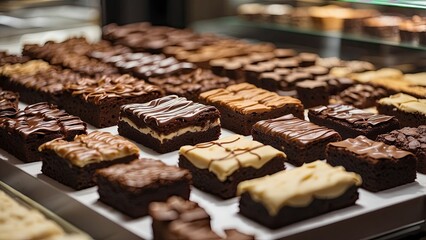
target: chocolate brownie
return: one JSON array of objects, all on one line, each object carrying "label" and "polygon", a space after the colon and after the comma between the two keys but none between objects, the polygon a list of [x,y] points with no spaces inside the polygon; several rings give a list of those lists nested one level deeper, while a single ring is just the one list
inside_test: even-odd
[{"label": "chocolate brownie", "polygon": [[226,229],[225,232],[226,237],[222,238],[213,231],[210,223],[211,219],[207,212],[196,203],[176,196],[172,196],[165,202],[154,202],[149,205],[149,214],[152,219],[153,239],[158,240],[196,239],[202,239],[219,240],[223,239],[246,240],[253,240],[255,237],[244,234],[234,229]]},{"label": "chocolate brownie", "polygon": [[239,206],[241,214],[271,229],[276,229],[289,224],[335,210],[354,205],[359,196],[358,191],[358,187],[362,181],[360,175],[350,172],[346,172],[344,168],[340,167],[333,167],[321,161],[316,161],[293,169],[279,172],[268,176],[242,182],[238,186],[238,195],[241,195]]},{"label": "chocolate brownie", "polygon": [[297,57],[299,60],[299,66],[302,67],[309,67],[315,65],[316,62],[319,57],[318,55],[313,53],[309,53],[303,52],[304,53],[299,53]]},{"label": "chocolate brownie", "polygon": [[63,95],[62,107],[67,111],[80,117],[87,122],[99,128],[112,126],[117,124],[120,110],[120,106],[132,103],[144,103],[159,97],[163,95],[162,91],[157,87],[140,80],[127,75],[119,76],[104,76],[100,78],[94,79],[83,78],[75,84],[70,84],[65,86],[66,90]]},{"label": "chocolate brownie", "polygon": [[158,86],[164,90],[167,95],[177,95],[181,97],[185,97],[191,100],[197,100],[200,93],[219,88],[224,88],[230,85],[235,84],[235,81],[230,79],[227,77],[221,77],[214,74],[209,70],[198,69],[190,73],[171,76],[149,78],[148,81],[150,83]]},{"label": "chocolate brownie", "polygon": [[376,192],[409,183],[414,182],[416,178],[416,157],[411,153],[386,144],[381,142],[377,142],[369,139],[364,136],[359,136],[355,138],[350,138],[343,141],[331,143],[327,146],[327,162],[334,166],[343,166],[346,170],[355,172],[361,175],[363,182],[362,187],[369,191]]},{"label": "chocolate brownie", "polygon": [[172,75],[176,75],[193,72],[197,68],[194,64],[186,62],[179,62],[176,58],[172,57],[167,57],[163,55],[154,55],[146,53],[126,53],[118,55],[103,57],[101,61],[112,64],[119,69],[121,73],[130,74],[137,78],[146,80],[150,77],[163,77]]},{"label": "chocolate brownie", "polygon": [[19,94],[14,92],[2,90],[0,87],[0,117],[12,117],[16,114],[18,110]]},{"label": "chocolate brownie", "polygon": [[185,199],[189,199],[191,178],[191,174],[187,170],[179,168],[175,166],[169,166],[158,160],[146,159],[138,159],[126,164],[118,164],[102,169],[96,171],[95,176],[95,180],[98,186],[99,200],[107,204],[129,216],[135,218],[144,216],[148,214],[148,207],[151,202],[165,201],[173,195],[181,197]]},{"label": "chocolate brownie", "polygon": [[303,106],[299,100],[291,97],[280,96],[275,93],[256,87],[253,85],[245,83],[240,83],[242,84],[233,85],[226,88],[213,90],[200,94],[200,101],[205,104],[215,106],[221,113],[221,123],[223,127],[240,134],[250,135],[252,126],[258,121],[266,119],[274,118],[290,113],[299,118],[303,119]]},{"label": "chocolate brownie", "polygon": [[355,137],[359,135],[363,135],[371,139],[376,139],[379,134],[386,133],[399,128],[399,122],[395,117],[391,116],[371,113],[361,110],[349,105],[333,104],[326,106],[320,106],[309,109],[308,114],[309,120],[314,123],[323,126],[336,130],[341,135],[342,139],[351,138]]},{"label": "chocolate brownie", "polygon": [[352,105],[357,108],[367,108],[376,106],[376,101],[380,99],[389,95],[389,94],[385,89],[371,86],[372,85],[357,84],[351,87],[350,87],[339,93],[336,97],[336,101],[343,104]]},{"label": "chocolate brownie", "polygon": [[106,132],[94,131],[86,135],[78,135],[73,140],[69,141],[61,139],[55,139],[41,145],[38,150],[42,153],[42,173],[74,189],[78,190],[94,186],[93,176],[96,170],[102,168],[110,166],[114,164],[122,163],[126,163],[139,158],[139,148],[131,142],[120,136],[116,136]]},{"label": "chocolate brownie", "polygon": [[389,97],[380,99],[377,104],[377,109],[379,113],[394,116],[398,119],[402,127],[416,127],[422,125],[426,125],[426,99],[419,99],[409,95],[401,93],[397,94]]},{"label": "chocolate brownie", "polygon": [[287,156],[282,152],[277,150],[272,147],[256,141],[249,140],[240,135],[233,135],[228,137],[214,141],[198,144],[194,146],[184,146],[180,148],[179,155],[179,166],[190,170],[193,177],[193,183],[195,187],[218,196],[224,199],[235,197],[237,185],[242,181],[271,174],[284,169],[284,162]]},{"label": "chocolate brownie", "polygon": [[30,58],[43,59],[53,65],[57,65],[62,67],[71,69],[73,71],[84,75],[93,77],[96,76],[114,74],[118,72],[116,68],[108,64],[104,63],[92,58],[87,57],[86,54],[92,51],[99,49],[109,48],[111,47],[110,43],[106,41],[102,41],[92,44],[88,43],[85,38],[72,38],[58,43],[50,41],[45,43],[44,45],[28,44],[24,45],[23,54],[32,57]]},{"label": "chocolate brownie", "polygon": [[314,79],[318,81],[323,81],[327,83],[328,87],[328,91],[329,95],[335,95],[348,88],[354,85],[355,83],[353,79],[341,77],[336,77],[329,75],[322,75],[324,76],[319,76]]},{"label": "chocolate brownie", "polygon": [[277,118],[260,121],[255,124],[252,131],[253,139],[285,152],[290,163],[297,166],[320,159],[325,159],[325,148],[328,143],[333,142],[340,141],[341,139],[340,135],[334,130],[319,126],[304,120],[295,117],[291,114]]},{"label": "chocolate brownie", "polygon": [[403,150],[411,152],[416,155],[417,159],[417,171],[421,173],[426,174],[426,125],[423,125],[416,128],[407,127],[397,130],[395,130],[389,133],[379,135],[376,140],[377,141],[383,142],[389,145],[393,145]]},{"label": "chocolate brownie", "polygon": [[308,80],[296,83],[296,89],[298,98],[303,104],[305,108],[308,108],[321,105],[328,105],[329,103],[329,95],[328,84],[322,81],[312,80]]},{"label": "chocolate brownie", "polygon": [[32,162],[42,160],[37,149],[42,144],[56,138],[63,138],[68,140],[73,139],[75,135],[86,133],[86,124],[77,117],[70,115],[63,110],[56,109],[56,106],[44,102],[36,104],[30,105],[18,112],[13,117],[0,117],[0,147],[7,151],[19,159],[24,162]]},{"label": "chocolate brownie", "polygon": [[203,142],[215,140],[219,138],[221,129],[220,122],[220,113],[215,107],[193,102],[181,97],[174,95],[170,95],[144,103],[125,104],[121,108],[118,126],[118,130],[119,134],[135,141],[160,153],[164,153],[177,150],[184,145],[192,145]]},{"label": "chocolate brownie", "polygon": [[303,72],[308,73],[315,77],[320,76],[327,75],[329,73],[329,69],[325,67],[317,65],[313,65],[308,67],[302,68],[297,69],[298,72]]}]

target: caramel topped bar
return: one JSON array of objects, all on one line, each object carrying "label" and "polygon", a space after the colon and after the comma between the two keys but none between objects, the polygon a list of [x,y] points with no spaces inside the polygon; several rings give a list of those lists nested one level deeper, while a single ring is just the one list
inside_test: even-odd
[{"label": "caramel topped bar", "polygon": [[360,176],[354,173],[346,172],[343,167],[333,167],[321,161],[316,161],[297,168],[280,172],[260,178],[255,179],[242,182],[238,186],[238,196],[246,192],[255,200],[263,204],[266,208],[271,216],[276,215],[284,206],[301,207],[305,207],[312,203],[314,199],[331,199],[336,198],[344,194],[350,187],[361,185],[362,181]]},{"label": "caramel topped bar", "polygon": [[139,148],[131,142],[120,136],[116,136],[106,132],[100,132],[96,131],[90,133],[87,135],[79,135],[75,137],[73,141],[66,141],[62,139],[55,139],[40,146],[38,151],[43,151],[50,150],[56,153],[57,156],[67,160],[72,164],[79,167],[83,167],[89,164],[105,161],[111,161],[117,159],[139,154]]},{"label": "caramel topped bar", "polygon": [[7,64],[3,66],[0,67],[0,75],[9,77],[16,76],[28,76],[51,69],[53,67],[46,62],[41,60],[32,60],[27,62],[20,64],[22,63],[14,64]]},{"label": "caramel topped bar", "polygon": [[301,106],[300,101],[294,98],[276,95],[278,94],[262,89],[258,88],[253,85],[245,83],[230,86],[225,89],[219,89],[206,92],[201,94],[200,98],[208,102],[217,103],[223,106],[225,106],[243,114],[261,113],[282,107],[288,104],[298,105]]},{"label": "caramel topped bar", "polygon": [[242,84],[233,85],[226,88],[213,90],[200,94],[200,101],[206,104],[215,106],[221,113],[221,120],[224,127],[237,133],[248,135],[251,133],[251,129],[254,123],[261,120],[279,117],[280,116],[291,113],[297,117],[303,119],[303,106],[299,100],[291,97],[281,96],[273,92],[258,88],[253,85],[245,83],[240,83]]}]

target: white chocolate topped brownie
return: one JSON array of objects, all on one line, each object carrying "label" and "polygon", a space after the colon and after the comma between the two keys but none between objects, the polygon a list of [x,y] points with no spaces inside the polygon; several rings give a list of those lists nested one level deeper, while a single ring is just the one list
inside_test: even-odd
[{"label": "white chocolate topped brownie", "polygon": [[260,178],[255,179],[242,182],[238,185],[237,194],[239,195],[248,192],[254,201],[262,203],[268,211],[270,215],[276,215],[283,206],[300,207],[304,207],[309,205],[315,198],[320,199],[331,199],[336,198],[344,194],[351,186],[359,186],[362,182],[361,177],[357,174],[345,171],[344,167],[333,167],[322,161],[316,161],[297,168],[280,172]]},{"label": "white chocolate topped brownie", "polygon": [[259,142],[246,139],[244,136],[238,135],[233,135],[231,136],[214,141],[198,144],[194,146],[185,146],[181,147],[179,153],[191,162],[195,166],[200,169],[207,169],[215,174],[220,181],[224,181],[232,174],[240,168],[251,167],[258,169],[260,168],[269,161],[277,157],[285,157],[285,154],[268,145],[265,145]]}]

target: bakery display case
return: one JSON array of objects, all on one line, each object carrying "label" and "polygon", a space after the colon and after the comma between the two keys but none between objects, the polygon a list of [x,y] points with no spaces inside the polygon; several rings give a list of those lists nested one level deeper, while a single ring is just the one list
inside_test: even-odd
[{"label": "bakery display case", "polygon": [[[13,215],[13,211],[2,207],[12,199],[29,211],[37,209],[41,224],[55,222],[47,231],[64,235],[64,239],[415,239],[426,238],[426,46],[422,40],[426,25],[425,4],[421,1],[260,1],[254,2],[230,0],[200,6],[198,1],[159,1],[153,4],[143,0],[133,7],[142,9],[151,22],[132,22],[132,11],[124,18],[129,2],[125,1],[119,11],[112,11],[121,4],[105,1],[100,3],[104,27],[66,29],[19,38],[12,50],[0,45],[0,199],[0,231],[6,224],[1,219],[3,213]],[[177,6],[180,10],[163,20],[170,6]],[[201,9],[211,8],[210,19],[202,19]],[[14,238],[11,232],[0,232],[0,239]],[[55,5],[61,1],[45,1]]]}]

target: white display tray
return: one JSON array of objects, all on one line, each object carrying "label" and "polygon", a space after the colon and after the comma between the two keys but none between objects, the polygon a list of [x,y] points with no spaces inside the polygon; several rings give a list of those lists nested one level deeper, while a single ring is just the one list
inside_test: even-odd
[{"label": "white display tray", "polygon": [[[280,238],[293,239],[357,239],[374,237],[399,228],[404,228],[408,226],[421,226],[426,218],[426,175],[417,174],[416,182],[376,193],[372,193],[363,189],[359,189],[360,195],[356,205],[308,219],[276,230],[271,230],[256,223],[238,214],[238,198],[233,198],[229,200],[223,200],[192,187],[190,199],[200,204],[211,216],[213,229],[223,235],[223,230],[229,228],[235,228],[245,233],[254,234],[257,239],[276,239]],[[58,189],[63,193],[80,202],[138,236],[147,239],[152,239],[151,221],[150,217],[132,219],[99,201],[96,187],[89,188],[84,190],[76,191],[53,180],[41,173],[41,162],[23,163],[0,148],[0,158],[4,159],[18,168],[33,176],[35,181],[45,182]],[[177,151],[165,154],[158,154],[152,150],[138,144],[141,150],[141,157],[158,159],[170,165],[177,165],[178,159]],[[117,126],[100,129],[117,135]],[[222,129],[221,138],[232,134],[232,132]],[[78,227],[82,224],[77,221],[67,220]],[[85,212],[80,212],[81,218],[85,217]],[[291,164],[286,164],[287,169],[292,168]],[[89,131],[96,130],[90,126]],[[4,177],[0,175],[0,180]]]}]

